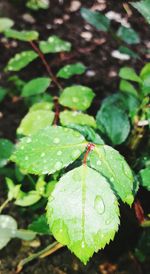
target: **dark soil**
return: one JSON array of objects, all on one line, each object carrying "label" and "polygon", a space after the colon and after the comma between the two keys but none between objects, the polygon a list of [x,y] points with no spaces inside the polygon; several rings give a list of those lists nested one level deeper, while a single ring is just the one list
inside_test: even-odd
[{"label": "dark soil", "polygon": [[[117,91],[119,82],[118,73],[121,66],[129,65],[133,67],[138,71],[142,68],[143,64],[147,62],[150,56],[146,52],[148,49],[149,27],[141,16],[133,9],[133,15],[128,19],[132,26],[139,32],[141,39],[140,45],[131,47],[140,55],[141,59],[131,59],[128,61],[123,61],[112,57],[111,52],[119,47],[118,42],[112,39],[108,34],[98,31],[91,27],[81,18],[79,10],[71,13],[69,8],[72,1],[66,1],[61,5],[55,0],[51,0],[51,6],[47,11],[34,12],[24,7],[24,1],[0,0],[0,16],[4,16],[12,18],[15,22],[15,29],[31,29],[39,31],[42,39],[47,39],[47,37],[53,34],[57,35],[71,42],[73,46],[72,52],[65,54],[59,54],[47,57],[48,62],[52,66],[54,73],[59,68],[65,64],[78,61],[82,61],[87,67],[88,71],[94,72],[93,76],[86,75],[72,78],[72,82],[91,86],[97,94],[97,96],[94,102],[94,107],[90,109],[91,113],[95,114],[99,107],[101,100],[108,95]],[[46,258],[36,260],[26,266],[21,273],[24,274],[30,273],[35,274],[78,274],[82,273],[91,274],[114,274],[148,274],[148,264],[142,264],[138,262],[133,253],[135,247],[141,234],[141,230],[136,220],[133,210],[125,206],[121,206],[121,224],[120,229],[113,242],[104,250],[94,255],[87,266],[83,266],[74,255],[73,255],[65,248]],[[10,242],[7,247],[0,252],[0,274],[14,274],[16,267],[20,260],[39,250],[49,244],[49,239],[41,237],[39,240],[39,247],[37,248],[17,240]],[[13,97],[7,97],[0,106],[1,117],[0,118],[0,136],[15,141],[16,135],[16,129],[27,110],[26,106],[22,100],[18,100]],[[23,49],[30,49],[30,45],[5,39],[1,36],[0,47],[0,77],[1,85],[8,87],[8,83],[6,80],[9,75],[3,72],[9,58]],[[18,75],[25,81],[35,76],[47,75],[40,61],[35,61],[34,64],[23,70]],[[15,217],[22,228],[25,228],[31,220],[30,211],[20,212],[18,208],[11,206],[5,212]],[[107,5],[104,13],[112,10],[120,14],[124,17],[128,16],[122,4],[130,1],[120,1],[112,0],[106,1]],[[86,31],[91,32],[92,36],[91,40],[87,41],[81,37],[81,33]],[[82,6],[86,7],[90,7],[99,2],[82,0]],[[35,22],[31,23],[24,20],[24,14],[31,14]],[[5,189],[1,188],[0,192],[1,202],[3,199]],[[116,31],[119,23],[113,22],[113,26]],[[139,196],[143,195],[147,197],[146,192],[141,192]],[[51,92],[56,93],[57,91],[54,86]],[[145,210],[147,210],[147,203],[143,205]],[[63,23],[59,24],[59,19],[63,19]],[[66,83],[62,81],[62,87]]]}]

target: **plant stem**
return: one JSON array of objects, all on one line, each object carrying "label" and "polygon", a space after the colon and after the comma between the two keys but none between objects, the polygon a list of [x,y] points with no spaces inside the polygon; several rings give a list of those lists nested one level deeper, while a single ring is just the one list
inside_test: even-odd
[{"label": "plant stem", "polygon": [[58,122],[59,118],[60,110],[59,111],[59,106],[58,97],[56,96],[54,97],[55,109],[55,115],[53,124],[56,126]]},{"label": "plant stem", "polygon": [[87,163],[87,159],[88,155],[95,147],[96,146],[92,143],[88,143],[87,145],[87,149],[85,153],[83,161],[83,165],[86,165]]},{"label": "plant stem", "polygon": [[0,207],[0,214],[3,210],[7,205],[10,201],[10,199],[6,199],[2,205]]},{"label": "plant stem", "polygon": [[55,252],[59,249],[63,247],[63,245],[59,243],[56,240],[55,242],[47,246],[47,247],[40,251],[36,253],[32,254],[28,257],[20,261],[17,267],[16,273],[20,273],[23,268],[26,264],[39,257],[39,258],[43,258],[49,255],[50,255]]},{"label": "plant stem", "polygon": [[36,51],[40,58],[48,73],[50,77],[59,89],[60,90],[62,90],[62,88],[59,82],[58,81],[58,80],[55,75],[54,75],[50,66],[47,62],[44,55],[41,51],[36,45],[33,41],[28,42],[31,44],[32,48]]}]

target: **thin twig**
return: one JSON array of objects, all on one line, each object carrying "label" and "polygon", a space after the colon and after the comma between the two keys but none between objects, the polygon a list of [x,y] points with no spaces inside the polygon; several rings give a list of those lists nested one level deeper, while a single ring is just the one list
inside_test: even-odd
[{"label": "thin twig", "polygon": [[20,273],[24,266],[33,260],[37,258],[43,258],[49,255],[50,255],[55,252],[59,249],[63,247],[63,245],[55,241],[55,242],[47,246],[47,247],[40,251],[31,255],[28,257],[20,261],[17,267],[16,273]]},{"label": "thin twig", "polygon": [[31,44],[32,48],[36,51],[45,67],[50,77],[59,89],[60,90],[62,90],[62,87],[58,81],[58,80],[55,75],[54,75],[50,66],[47,62],[44,55],[41,51],[36,45],[33,41],[28,42]]}]

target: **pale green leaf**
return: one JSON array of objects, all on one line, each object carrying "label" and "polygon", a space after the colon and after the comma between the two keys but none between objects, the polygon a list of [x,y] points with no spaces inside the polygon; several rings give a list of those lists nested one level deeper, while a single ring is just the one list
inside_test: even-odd
[{"label": "pale green leaf", "polygon": [[74,75],[79,75],[84,73],[86,69],[86,67],[81,63],[77,63],[73,64],[67,65],[62,68],[58,71],[57,76],[58,77],[66,79],[68,79]]},{"label": "pale green leaf", "polygon": [[71,50],[71,43],[67,41],[62,40],[62,39],[57,36],[53,35],[48,38],[48,41],[41,41],[39,45],[40,49],[44,54],[49,53],[55,53],[67,51],[67,52]]},{"label": "pale green leaf", "polygon": [[133,182],[134,180],[132,172],[129,166],[122,155],[120,155],[118,151],[117,151],[111,147],[106,145],[96,145],[95,149],[89,154],[89,162],[90,166],[98,171],[104,176],[108,179],[113,189],[117,195],[121,198],[123,202],[125,202],[130,205],[132,204],[133,200]]},{"label": "pale green leaf", "polygon": [[39,131],[39,130],[44,128],[50,125],[52,125],[54,118],[54,112],[45,110],[37,110],[35,111],[31,111],[22,119],[21,123],[18,128],[17,131],[18,134],[27,135],[31,135]]},{"label": "pale green leaf", "polygon": [[9,38],[17,39],[18,40],[30,42],[29,41],[37,40],[39,36],[38,32],[36,31],[18,31],[14,29],[9,29],[5,31],[5,36]]},{"label": "pale green leaf", "polygon": [[110,21],[106,16],[99,12],[90,10],[91,9],[81,8],[81,14],[84,19],[98,30],[100,30],[106,32],[109,30],[110,25]]},{"label": "pale green leaf", "polygon": [[139,35],[134,29],[125,27],[124,26],[120,26],[117,32],[118,37],[122,39],[120,40],[122,40],[128,44],[136,44],[140,43],[140,39]]},{"label": "pale green leaf", "polygon": [[110,241],[114,239],[114,235],[118,229],[119,221],[119,210],[117,200],[106,179],[98,172],[88,167],[83,165],[65,174],[57,184],[49,199],[47,207],[47,214],[48,222],[50,226],[50,230],[58,242],[64,245],[66,245],[85,265],[94,252],[98,252],[99,249],[103,249]]},{"label": "pale green leaf", "polygon": [[36,103],[31,106],[29,110],[31,113],[31,111],[44,110],[48,110],[46,111],[52,110],[53,106],[53,103],[51,102],[38,102],[40,103]]},{"label": "pale green leaf", "polygon": [[77,132],[71,129],[65,128],[58,126],[50,126],[38,132],[30,137],[23,138],[17,146],[16,150],[10,159],[13,161],[23,170],[29,173],[37,174],[41,175],[42,174],[50,174],[55,172],[67,166],[76,160],[81,154],[84,151],[87,144],[83,136]]},{"label": "pale green leaf", "polygon": [[132,81],[140,83],[142,82],[141,78],[137,75],[134,69],[129,67],[125,67],[121,68],[119,72],[119,76],[123,79]]},{"label": "pale green leaf", "polygon": [[41,77],[33,79],[32,80],[25,84],[23,88],[21,96],[26,97],[34,95],[40,94],[45,92],[49,86],[51,82],[51,79],[46,77]]},{"label": "pale green leaf", "polygon": [[68,87],[64,89],[60,96],[59,100],[60,104],[73,109],[77,110],[81,110],[83,111],[90,107],[90,106],[95,95],[91,88],[84,86],[79,85],[75,85],[75,86]]},{"label": "pale green leaf", "polygon": [[22,192],[20,193],[20,197],[17,197],[16,201],[15,202],[16,205],[23,207],[27,207],[32,205],[36,203],[41,199],[41,195],[36,191],[32,190],[32,191],[27,192],[29,193]]},{"label": "pale green leaf", "polygon": [[8,215],[0,215],[0,249],[1,249],[6,246],[11,239],[14,233],[16,232],[17,228],[17,221],[16,223],[15,219]]},{"label": "pale green leaf", "polygon": [[14,25],[14,21],[8,18],[3,17],[3,19],[1,16],[0,21],[0,32],[4,32],[6,30],[10,28]]},{"label": "pale green leaf", "polygon": [[87,125],[95,128],[96,126],[96,122],[92,115],[91,117],[90,115],[75,111],[70,111],[66,110],[60,113],[60,121],[63,126],[68,126],[72,124]]},{"label": "pale green leaf", "polygon": [[129,3],[140,12],[145,18],[150,25],[150,1],[148,0],[142,0],[144,1],[134,2]]},{"label": "pale green leaf", "polygon": [[23,229],[17,229],[19,230],[15,230],[17,231],[15,232],[13,237],[15,237],[21,239],[25,241],[30,241],[34,240],[34,239],[36,235],[36,233],[32,231]]},{"label": "pale green leaf", "polygon": [[18,53],[13,57],[10,59],[6,68],[9,71],[18,71],[27,66],[27,65],[38,57],[38,54],[31,50],[32,51],[24,51],[20,53]]},{"label": "pale green leaf", "polygon": [[5,180],[6,178],[6,182],[8,189],[8,193],[7,195],[9,200],[16,199],[18,196],[20,191],[21,185],[15,185],[14,183],[10,178],[6,177]]},{"label": "pale green leaf", "polygon": [[0,167],[1,167],[5,166],[8,162],[11,155],[13,151],[14,146],[12,142],[6,139],[0,138]]}]

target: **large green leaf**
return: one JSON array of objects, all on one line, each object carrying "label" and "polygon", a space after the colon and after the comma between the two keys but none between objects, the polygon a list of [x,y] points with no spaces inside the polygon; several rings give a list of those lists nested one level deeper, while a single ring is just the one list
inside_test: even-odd
[{"label": "large green leaf", "polygon": [[87,125],[95,128],[96,126],[96,122],[92,115],[91,117],[90,115],[75,111],[70,111],[66,110],[60,113],[60,121],[62,125],[67,126],[72,124]]},{"label": "large green leaf", "polygon": [[0,21],[0,32],[2,32],[10,28],[14,25],[14,21],[8,18],[3,17],[3,19],[1,16]]},{"label": "large green leaf", "polygon": [[119,210],[117,200],[106,179],[101,174],[86,166],[80,166],[65,174],[57,184],[49,199],[47,207],[47,214],[48,222],[50,226],[50,230],[58,242],[66,246],[85,264],[94,253],[103,248],[113,239],[115,234],[118,229],[119,221]]},{"label": "large green leaf", "polygon": [[41,77],[33,79],[26,84],[24,86],[22,92],[22,96],[25,97],[26,97],[39,94],[44,93],[49,86],[51,82],[51,79],[46,77]]},{"label": "large green leaf", "polygon": [[16,150],[10,159],[15,162],[21,169],[29,173],[37,174],[41,175],[42,174],[50,174],[55,172],[67,166],[76,160],[81,154],[84,151],[87,144],[83,136],[74,130],[57,126],[51,126],[46,128],[39,131],[35,134],[30,137],[23,138],[17,146]]},{"label": "large green leaf", "polygon": [[90,106],[93,99],[95,95],[93,91],[88,87],[79,85],[75,85],[75,86],[68,87],[64,89],[60,96],[59,100],[60,104],[73,109],[78,110],[82,110],[82,111],[86,110]]},{"label": "large green leaf", "polygon": [[39,45],[40,49],[44,54],[49,53],[55,53],[67,51],[67,52],[71,50],[71,43],[63,40],[61,39],[57,36],[53,35],[48,38],[48,41],[41,41]]},{"label": "large green leaf", "polygon": [[35,110],[37,111],[32,111],[27,114],[23,119],[18,129],[17,128],[17,132],[18,134],[27,135],[31,135],[37,132],[41,129],[45,128],[48,126],[52,125],[54,118],[54,112],[45,110]]},{"label": "large green leaf", "polygon": [[118,37],[119,37],[125,42],[128,44],[136,44],[140,43],[140,38],[138,34],[134,29],[125,27],[124,26],[120,26],[117,33]]},{"label": "large green leaf", "polygon": [[57,74],[57,77],[61,77],[62,78],[67,79],[73,76],[74,75],[79,75],[84,73],[86,69],[86,67],[81,63],[74,63],[76,64],[67,65],[60,69]]},{"label": "large green leaf", "polygon": [[130,131],[130,125],[128,117],[123,107],[122,100],[118,100],[118,96],[110,96],[104,100],[100,109],[98,112],[96,117],[97,125],[100,130],[111,142],[111,143],[115,145],[123,143],[126,139],[127,138]]},{"label": "large green leaf", "polygon": [[109,29],[110,25],[110,21],[106,16],[99,12],[92,11],[88,9],[84,8],[81,9],[81,14],[84,19],[93,26],[97,29],[103,31],[107,32]]},{"label": "large green leaf", "polygon": [[0,167],[2,167],[6,165],[13,151],[13,149],[14,147],[12,142],[6,139],[1,138],[0,141]]},{"label": "large green leaf", "polygon": [[125,160],[123,156],[120,155],[118,151],[117,151],[111,147],[106,145],[96,145],[95,149],[89,154],[89,162],[90,166],[98,171],[104,176],[108,179],[112,187],[115,192],[122,200],[122,201],[127,203],[131,205],[133,201],[133,180],[134,180],[131,169]]},{"label": "large green leaf", "polygon": [[30,42],[29,41],[37,40],[39,35],[37,31],[18,31],[14,29],[9,29],[5,31],[5,36],[9,38],[13,38],[18,40]]},{"label": "large green leaf", "polygon": [[38,57],[38,54],[31,50],[32,51],[24,51],[20,53],[17,53],[14,57],[10,59],[6,68],[7,70],[12,71],[18,71],[27,66],[27,65]]},{"label": "large green leaf", "polygon": [[150,25],[150,1],[148,0],[142,0],[144,1],[134,2],[129,3],[140,12],[145,18]]},{"label": "large green leaf", "polygon": [[146,167],[146,168],[141,170],[140,173],[141,185],[146,188],[150,191],[150,167]]}]

